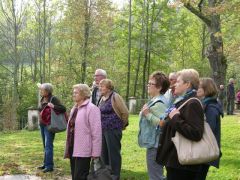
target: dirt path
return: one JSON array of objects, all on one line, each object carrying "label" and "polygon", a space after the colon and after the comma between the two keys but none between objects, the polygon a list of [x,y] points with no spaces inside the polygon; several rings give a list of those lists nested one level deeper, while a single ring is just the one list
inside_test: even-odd
[{"label": "dirt path", "polygon": [[4,176],[0,176],[0,180],[41,180],[41,177],[39,177],[31,175],[6,175]]}]

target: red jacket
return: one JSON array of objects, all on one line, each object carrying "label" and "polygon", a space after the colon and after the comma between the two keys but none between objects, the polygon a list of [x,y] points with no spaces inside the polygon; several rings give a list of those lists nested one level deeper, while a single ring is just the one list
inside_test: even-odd
[{"label": "red jacket", "polygon": [[48,106],[46,106],[40,113],[40,118],[41,116],[40,120],[41,124],[48,125],[50,124],[51,118],[51,108]]}]

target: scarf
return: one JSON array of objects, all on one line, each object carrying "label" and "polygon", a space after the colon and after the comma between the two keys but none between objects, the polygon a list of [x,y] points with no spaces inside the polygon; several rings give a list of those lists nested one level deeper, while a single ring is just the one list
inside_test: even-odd
[{"label": "scarf", "polygon": [[171,111],[175,108],[176,108],[176,104],[179,103],[179,102],[184,100],[188,98],[194,94],[196,94],[197,90],[195,89],[190,89],[186,91],[187,92],[182,95],[177,97],[173,103],[165,112],[160,118],[161,119],[166,119]]},{"label": "scarf", "polygon": [[67,137],[68,147],[73,147],[74,143],[74,136],[75,122],[78,111],[78,107],[75,107],[72,115],[69,121],[68,126]]}]

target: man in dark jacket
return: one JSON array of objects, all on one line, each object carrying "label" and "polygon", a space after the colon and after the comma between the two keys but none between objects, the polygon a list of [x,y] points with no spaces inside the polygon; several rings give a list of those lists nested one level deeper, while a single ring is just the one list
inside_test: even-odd
[{"label": "man in dark jacket", "polygon": [[107,74],[105,70],[101,69],[97,69],[95,72],[94,77],[94,84],[92,90],[91,102],[96,105],[97,105],[98,102],[101,96],[100,92],[98,86],[99,88],[99,83],[102,79],[106,79],[107,78]]},{"label": "man in dark jacket", "polygon": [[230,78],[229,83],[227,87],[227,114],[229,115],[233,115],[234,107],[235,94],[234,85],[234,79],[232,78]]},{"label": "man in dark jacket", "polygon": [[226,103],[225,105],[226,95],[226,93],[224,85],[221,84],[219,87],[218,100],[220,103],[222,107],[223,111],[224,111]]}]

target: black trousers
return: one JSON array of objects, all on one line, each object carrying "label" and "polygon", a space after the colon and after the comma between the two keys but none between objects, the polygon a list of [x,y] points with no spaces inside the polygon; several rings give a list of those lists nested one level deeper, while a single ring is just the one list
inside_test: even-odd
[{"label": "black trousers", "polygon": [[73,150],[71,147],[69,150],[70,158],[70,162],[71,170],[72,180],[87,180],[87,177],[89,173],[90,167],[91,157],[72,157],[73,151]]},{"label": "black trousers", "polygon": [[205,180],[207,176],[208,171],[210,166],[206,164],[204,164],[203,166],[202,164],[201,170],[198,174],[197,172],[197,175],[195,179],[196,180]]},{"label": "black trousers", "polygon": [[122,134],[122,130],[105,130],[103,131],[102,146],[102,153],[101,157],[105,165],[109,165],[111,167],[113,175],[117,176],[116,177],[116,179],[120,179],[121,165],[122,161],[121,154],[121,144]]},{"label": "black trousers", "polygon": [[188,170],[178,169],[174,168],[166,167],[167,173],[167,180],[195,180],[195,178],[197,174],[197,172],[187,171]]}]

